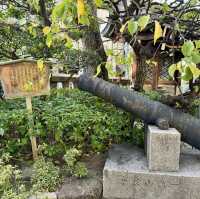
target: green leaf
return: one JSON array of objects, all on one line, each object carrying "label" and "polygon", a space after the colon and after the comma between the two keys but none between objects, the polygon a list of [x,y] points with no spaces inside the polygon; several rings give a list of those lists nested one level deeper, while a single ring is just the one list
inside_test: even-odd
[{"label": "green leaf", "polygon": [[40,7],[39,4],[39,0],[27,0],[27,1],[31,7],[34,7],[38,13]]},{"label": "green leaf", "polygon": [[126,26],[128,22],[128,20],[126,23],[121,26],[120,31],[122,34],[125,30]]},{"label": "green leaf", "polygon": [[149,22],[150,18],[150,15],[145,15],[147,16],[141,16],[138,20],[138,24],[140,28],[140,32],[141,31],[146,27]]},{"label": "green leaf", "polygon": [[100,72],[101,70],[101,65],[100,63],[97,67],[96,77]]},{"label": "green leaf", "polygon": [[65,1],[62,2],[55,6],[52,12],[52,16],[51,16],[53,20],[53,21],[57,19],[57,18],[61,18],[64,14],[65,10]]},{"label": "green leaf", "polygon": [[137,32],[138,28],[138,23],[136,21],[130,20],[128,22],[128,30],[131,35],[132,35]]},{"label": "green leaf", "polygon": [[19,25],[22,26],[26,24],[26,18],[23,18],[19,20]]},{"label": "green leaf", "polygon": [[179,70],[177,66],[177,64],[173,64],[169,67],[168,72],[171,77],[174,77],[174,74],[176,70]]},{"label": "green leaf", "polygon": [[55,134],[55,139],[58,143],[59,142],[63,139],[61,139],[62,135],[63,134],[59,131],[57,131]]},{"label": "green leaf", "polygon": [[200,40],[196,40],[195,43],[197,49],[200,49]]},{"label": "green leaf", "polygon": [[164,2],[162,6],[163,12],[167,13],[166,12],[170,11],[170,9],[169,5],[165,2],[165,4]]},{"label": "green leaf", "polygon": [[192,79],[193,77],[193,75],[190,69],[190,67],[185,67],[184,73],[183,73],[181,78],[185,81],[188,81]]},{"label": "green leaf", "polygon": [[109,77],[113,77],[117,75],[116,74],[113,69],[113,64],[111,63],[107,63],[106,66],[109,76]]},{"label": "green leaf", "polygon": [[162,28],[159,22],[157,21],[155,21],[155,25],[154,38],[154,45],[155,45],[157,41],[161,36],[162,38],[163,32]]},{"label": "green leaf", "polygon": [[46,45],[50,48],[51,47],[53,40],[52,34],[50,33],[47,34]]},{"label": "green leaf", "polygon": [[181,50],[182,50],[183,55],[186,57],[190,57],[191,56],[194,49],[195,48],[193,42],[192,41],[188,41],[184,43]]},{"label": "green leaf", "polygon": [[32,35],[34,36],[32,37],[36,37],[37,35],[37,33],[35,27],[32,25],[31,24],[28,28],[29,33]]},{"label": "green leaf", "polygon": [[85,25],[89,25],[90,24],[89,19],[87,15],[82,15],[81,17],[80,15],[79,22],[79,23]]},{"label": "green leaf", "polygon": [[103,0],[95,0],[95,3],[97,7],[101,7],[103,4]]},{"label": "green leaf", "polygon": [[71,49],[73,47],[73,43],[71,39],[68,39],[65,45],[67,48]]},{"label": "green leaf", "polygon": [[195,64],[191,64],[189,67],[190,70],[193,76],[193,79],[197,79],[200,75],[200,71]]},{"label": "green leaf", "polygon": [[106,51],[106,55],[109,56],[113,56],[114,54],[113,49],[107,49]]},{"label": "green leaf", "polygon": [[196,52],[193,52],[192,55],[192,60],[195,64],[199,64],[200,62],[200,53]]}]

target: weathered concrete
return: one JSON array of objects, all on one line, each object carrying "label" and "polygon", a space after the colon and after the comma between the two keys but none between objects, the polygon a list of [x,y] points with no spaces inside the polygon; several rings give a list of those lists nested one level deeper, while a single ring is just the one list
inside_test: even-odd
[{"label": "weathered concrete", "polygon": [[180,161],[180,168],[178,172],[153,172],[149,171],[146,158],[144,154],[143,150],[138,149],[131,146],[123,145],[114,145],[112,149],[110,150],[109,157],[106,162],[104,170],[103,179],[103,195],[105,199],[200,199],[200,155],[197,154],[193,155],[190,153],[189,155],[185,154],[181,154]]},{"label": "weathered concrete", "polygon": [[180,134],[176,129],[172,128],[171,128],[167,130],[162,130],[155,126],[148,125],[147,136],[147,155],[149,170],[152,171],[178,171],[179,167],[180,148],[181,138],[180,139]]}]

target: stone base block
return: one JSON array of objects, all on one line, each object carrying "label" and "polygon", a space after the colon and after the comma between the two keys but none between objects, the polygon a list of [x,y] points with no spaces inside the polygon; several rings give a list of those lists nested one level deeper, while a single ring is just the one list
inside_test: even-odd
[{"label": "stone base block", "polygon": [[155,172],[149,171],[146,158],[144,155],[144,151],[134,147],[125,145],[114,145],[110,152],[104,168],[103,177],[103,195],[104,199],[200,199],[200,155],[198,154],[193,155],[181,154],[180,161],[180,170],[177,172]]},{"label": "stone base block", "polygon": [[179,167],[180,147],[180,143],[181,143],[180,139],[180,134],[176,129],[172,128],[171,128],[167,130],[162,130],[155,126],[148,125],[147,138],[147,155],[149,170],[154,171],[178,171]]}]

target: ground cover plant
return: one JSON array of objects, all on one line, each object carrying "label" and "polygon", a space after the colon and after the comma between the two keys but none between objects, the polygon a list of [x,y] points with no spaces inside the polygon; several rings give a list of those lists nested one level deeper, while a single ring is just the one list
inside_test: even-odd
[{"label": "ground cover plant", "polygon": [[[129,114],[117,109],[113,106],[104,102],[100,99],[84,92],[76,90],[61,90],[57,91],[53,90],[50,96],[33,98],[34,118],[34,134],[38,137],[39,149],[45,155],[49,157],[59,156],[57,154],[63,154],[72,147],[76,147],[78,149],[86,152],[91,151],[98,152],[106,150],[109,145],[113,142],[111,141],[118,142],[131,138],[133,131],[131,127],[131,117]],[[27,112],[25,108],[25,101],[22,99],[13,100],[1,101],[0,106],[0,128],[1,136],[0,140],[1,148],[1,153],[4,152],[17,155],[24,154],[28,159],[29,155],[29,146],[28,125]]]},{"label": "ground cover plant", "polygon": [[0,158],[0,167],[1,171],[0,178],[0,198],[3,199],[26,199],[33,195],[36,195],[41,193],[42,192],[48,192],[55,191],[57,187],[62,181],[62,176],[60,172],[59,167],[55,166],[51,161],[46,161],[42,158],[39,159],[34,163],[33,168],[33,172],[31,177],[31,181],[27,184],[27,183],[26,179],[25,181],[23,175],[23,171],[18,168],[17,166],[12,166],[14,165],[9,162],[13,158],[8,154],[4,153]]}]

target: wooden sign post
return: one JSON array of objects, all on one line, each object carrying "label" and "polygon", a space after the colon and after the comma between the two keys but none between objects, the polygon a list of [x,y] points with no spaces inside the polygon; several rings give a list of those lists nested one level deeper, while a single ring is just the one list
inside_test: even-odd
[{"label": "wooden sign post", "polygon": [[8,62],[0,63],[0,80],[1,80],[5,98],[9,99],[11,98],[26,97],[26,104],[28,112],[29,122],[29,133],[32,147],[33,159],[36,160],[38,156],[37,145],[37,140],[35,136],[33,131],[34,123],[32,112],[32,104],[31,99],[33,96],[37,96],[49,94],[50,88],[50,83],[49,79],[50,75],[49,70],[47,64],[42,62],[43,61],[38,62],[34,60],[30,60],[24,59],[26,60],[19,60]]},{"label": "wooden sign post", "polygon": [[26,106],[28,111],[29,123],[29,132],[32,148],[33,158],[35,161],[38,157],[37,146],[37,141],[35,136],[33,136],[33,130],[34,122],[32,112],[33,112],[32,109],[32,101],[30,96],[29,96],[27,97],[26,98]]}]

